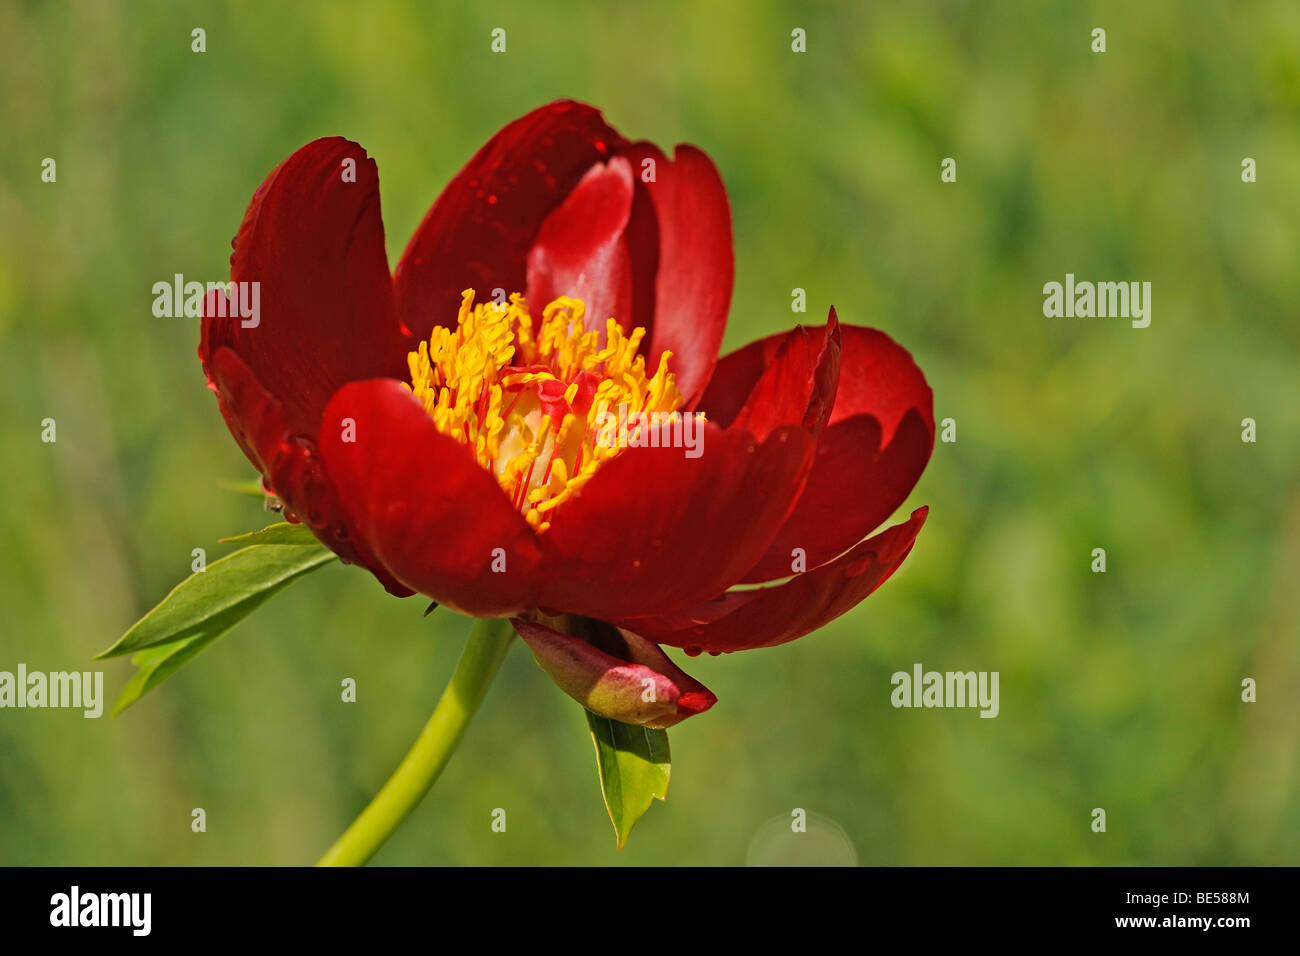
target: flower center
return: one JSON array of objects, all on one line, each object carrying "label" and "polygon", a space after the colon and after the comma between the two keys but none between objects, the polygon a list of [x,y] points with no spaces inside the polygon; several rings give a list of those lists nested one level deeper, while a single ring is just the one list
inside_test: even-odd
[{"label": "flower center", "polygon": [[537,532],[547,531],[555,509],[580,491],[602,464],[622,450],[606,423],[622,409],[629,419],[676,411],[683,402],[667,363],[672,353],[663,351],[654,375],[647,377],[645,356],[637,354],[647,330],[639,326],[627,335],[612,317],[606,321],[603,347],[600,331],[584,329],[584,302],[562,296],[546,306],[536,327],[521,294],[512,294],[508,304],[474,304],[474,289],[464,290],[457,328],[435,327],[428,340],[408,355],[412,393],[420,400],[439,431],[463,443],[492,475]]}]

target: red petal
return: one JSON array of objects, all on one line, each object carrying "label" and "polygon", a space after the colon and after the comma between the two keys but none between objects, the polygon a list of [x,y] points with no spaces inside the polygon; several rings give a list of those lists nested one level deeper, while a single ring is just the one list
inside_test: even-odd
[{"label": "red petal", "polygon": [[[814,568],[842,553],[882,523],[905,501],[929,460],[934,444],[933,395],[924,377],[906,350],[875,329],[843,325],[838,388],[828,426],[821,436],[813,470],[795,509],[762,560],[743,577],[747,584],[790,575],[794,548],[803,549],[806,568]],[[723,358],[700,405],[716,423],[738,422],[750,415],[751,391],[760,394],[787,336],[777,335],[755,342]]]},{"label": "red petal", "polygon": [[909,352],[882,331],[868,327],[845,325],[843,331],[842,373],[834,407],[830,420],[831,425],[858,414],[872,414],[882,425],[882,446],[887,446],[909,410],[917,410],[929,431],[934,432],[933,394],[922,373]]},{"label": "red petal", "polygon": [[595,714],[628,723],[664,729],[712,707],[717,696],[678,668],[657,646],[628,631],[620,631],[605,623],[582,618],[561,619],[573,634],[524,618],[514,618],[511,623],[533,652],[537,662],[563,691]]},{"label": "red petal", "polygon": [[837,556],[889,518],[907,498],[928,461],[933,445],[933,433],[925,424],[921,413],[914,409],[908,411],[887,448],[880,449],[881,426],[873,416],[859,415],[829,426],[822,435],[811,474],[795,508],[779,532],[767,554],[743,577],[746,584],[790,576],[795,549],[802,549],[805,567],[814,568]]},{"label": "red petal", "polygon": [[719,361],[696,407],[706,413],[710,421],[726,429],[735,420],[745,406],[754,387],[774,359],[789,333],[776,333],[748,344],[722,357]]},{"label": "red petal", "polygon": [[455,326],[463,289],[473,287],[485,301],[496,287],[508,293],[526,288],[526,256],[546,216],[563,201],[592,166],[609,158],[624,141],[593,107],[565,99],[537,109],[503,128],[473,157],[436,200],[406,248],[394,276],[398,304],[403,321],[417,340],[427,337],[434,325]]},{"label": "red petal", "polygon": [[607,164],[595,164],[569,196],[546,218],[528,255],[526,299],[537,315],[546,304],[563,295],[584,300],[586,328],[604,331],[607,318],[614,317],[630,331],[632,304],[632,272],[623,232],[629,221],[633,197],[631,172],[627,160],[616,156]]},{"label": "red petal", "polygon": [[[647,192],[654,208],[658,245],[654,319],[649,331],[648,368],[656,368],[663,350],[672,350],[671,369],[688,408],[693,408],[717,362],[733,289],[734,265],[731,216],[725,188],[716,168],[706,154],[691,145],[678,145],[672,163],[650,143],[637,143],[621,152],[630,160],[639,192]],[[637,281],[642,275],[639,264],[652,258],[641,246],[653,233],[647,230],[643,236],[627,233]],[[654,160],[655,181],[645,183],[646,159]]]},{"label": "red petal", "polygon": [[[397,580],[453,609],[476,616],[506,616],[534,606],[539,552],[534,534],[489,473],[477,464],[465,446],[437,431],[432,419],[406,387],[393,380],[373,380],[347,385],[329,402],[321,422],[321,448],[328,476],[338,490],[350,527]],[[355,427],[349,435],[348,418]]]},{"label": "red petal", "polygon": [[744,406],[728,427],[747,429],[761,440],[772,428],[785,424],[801,424],[815,436],[820,436],[831,413],[839,377],[841,341],[835,310],[831,309],[825,331],[818,336],[800,325],[784,336],[771,361],[752,388]]},{"label": "red petal", "polygon": [[403,597],[413,593],[392,578],[350,530],[331,484],[324,476],[320,453],[312,439],[290,432],[280,404],[260,383],[238,355],[226,347],[212,355],[214,386],[223,417],[246,455],[293,514],[305,520],[318,538],[348,563],[359,564],[371,570],[390,593]]},{"label": "red petal", "polygon": [[[330,396],[347,381],[402,372],[406,349],[400,335],[385,250],[376,165],[358,144],[337,137],[310,142],[279,165],[255,192],[236,238],[231,263],[231,281],[259,284],[257,326],[244,328],[242,316],[216,315],[223,297],[208,297],[199,353],[211,379],[211,356],[224,346],[236,351],[260,383],[278,399],[290,431],[311,435]],[[346,160],[355,162],[355,181],[344,181]]]},{"label": "red petal", "polygon": [[915,510],[909,519],[864,541],[834,561],[778,585],[729,593],[691,612],[623,623],[648,639],[659,643],[714,652],[726,652],[778,645],[813,632],[858,604],[893,574],[908,555],[929,511],[925,507]]},{"label": "red petal", "polygon": [[577,497],[558,509],[553,525],[540,539],[546,555],[546,574],[537,603],[540,607],[600,618],[637,616],[700,604],[732,585],[763,553],[791,507],[808,473],[815,439],[799,426],[775,428],[762,444],[742,430],[725,431],[705,423],[700,457],[688,458],[684,448],[629,448],[603,466]]}]

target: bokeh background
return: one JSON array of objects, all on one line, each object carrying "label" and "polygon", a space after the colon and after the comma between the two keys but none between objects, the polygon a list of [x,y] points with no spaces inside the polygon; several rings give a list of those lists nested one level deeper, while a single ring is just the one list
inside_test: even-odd
[{"label": "bokeh background", "polygon": [[[172,277],[224,279],[230,242],[253,190],[276,163],[314,136],[346,134],[378,159],[391,262],[443,185],[494,130],[526,110],[563,95],[591,101],[630,137],[702,145],[730,188],[738,273],[726,349],[838,308],[843,320],[882,327],[912,350],[936,390],[936,416],[957,421],[957,442],[940,445],[907,508],[928,502],[933,514],[908,562],[883,590],[820,633],[781,648],[692,661],[689,668],[720,696],[715,710],[672,731],[673,785],[616,853],[583,716],[517,644],[448,772],[376,862],[388,864],[734,864],[791,860],[885,864],[1280,864],[1300,861],[1300,373],[1300,164],[1300,7],[1293,3],[700,3],[4,2],[0,8],[0,669],[103,669],[110,702],[133,671],[127,661],[89,662],[190,570],[191,549],[266,523],[259,503],[216,487],[250,474],[202,380],[195,320],[153,318],[151,284]],[[87,720],[74,711],[0,710],[0,864],[298,864],[313,861],[363,806],[416,735],[458,656],[469,622],[388,597],[369,575],[336,565],[296,583],[120,718]],[[1001,715],[892,709],[889,676],[913,666],[1001,672]],[[1041,287],[1064,276],[1153,282],[1153,323],[1044,318]],[[797,806],[812,813],[814,838],[798,844],[783,823]],[[793,288],[808,290],[809,314],[791,315]],[[488,51],[492,28],[507,29],[507,54]],[[957,158],[958,182],[940,183],[942,158]],[[1258,680],[1258,703],[1240,702],[1242,678]],[[39,181],[45,156],[57,158],[57,184]],[[1107,29],[1108,52],[1090,52],[1092,28]],[[342,678],[357,679],[358,702],[340,702]],[[57,444],[39,441],[44,417],[57,419]],[[1108,573],[1090,572],[1094,547],[1108,551]],[[207,30],[207,53],[190,52],[192,28]],[[790,52],[792,28],[807,30],[807,53]],[[193,807],[207,810],[207,833],[190,832]],[[1090,831],[1092,808],[1107,810],[1107,833]],[[1258,421],[1258,443],[1241,442],[1244,417]],[[490,831],[492,809],[507,810],[507,833]],[[1245,156],[1258,161],[1258,183],[1240,179]]]}]

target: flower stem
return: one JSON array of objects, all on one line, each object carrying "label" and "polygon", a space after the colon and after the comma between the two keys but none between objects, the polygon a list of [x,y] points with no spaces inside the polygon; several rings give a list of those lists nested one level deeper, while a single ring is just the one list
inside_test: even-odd
[{"label": "flower stem", "polygon": [[483,618],[476,620],[454,673],[421,733],[396,770],[366,808],[318,862],[317,866],[359,866],[369,860],[424,797],[449,761],[502,662],[515,633],[508,619]]}]

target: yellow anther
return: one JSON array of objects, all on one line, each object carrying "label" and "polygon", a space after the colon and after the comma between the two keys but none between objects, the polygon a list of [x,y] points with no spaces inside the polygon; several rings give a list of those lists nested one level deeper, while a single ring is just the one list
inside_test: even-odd
[{"label": "yellow anther", "polygon": [[[512,293],[507,303],[474,304],[474,289],[464,290],[456,330],[438,326],[408,357],[412,391],[441,432],[464,444],[482,467],[491,473],[537,533],[546,532],[555,509],[579,493],[601,465],[622,450],[618,442],[606,440],[605,422],[624,414],[675,412],[683,402],[668,366],[671,353],[663,352],[653,377],[646,377],[646,358],[638,353],[647,330],[639,326],[627,334],[612,317],[605,322],[603,348],[600,330],[585,328],[586,305],[581,300],[561,297],[546,305],[536,326],[522,295]],[[563,402],[542,403],[542,386],[551,381],[564,385],[545,394],[563,396]],[[595,386],[588,405],[579,407],[584,389]]]}]

